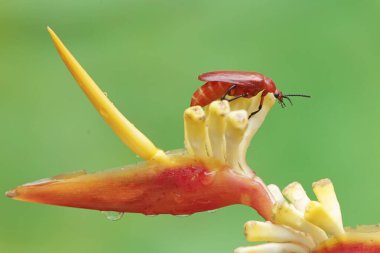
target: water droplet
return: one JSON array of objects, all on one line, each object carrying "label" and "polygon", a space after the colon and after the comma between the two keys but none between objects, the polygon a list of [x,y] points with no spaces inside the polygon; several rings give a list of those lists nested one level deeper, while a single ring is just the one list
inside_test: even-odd
[{"label": "water droplet", "polygon": [[219,209],[215,209],[213,210],[209,210],[206,212],[210,213],[214,213]]},{"label": "water droplet", "polygon": [[103,92],[106,97],[108,97],[108,93],[107,92]]},{"label": "water droplet", "polygon": [[106,211],[102,211],[102,212],[106,217],[108,220],[112,221],[116,221],[122,218],[124,214],[123,212]]},{"label": "water droplet", "polygon": [[200,182],[204,185],[206,186],[212,184],[215,179],[216,171],[211,171],[209,172],[205,172],[200,178]]}]

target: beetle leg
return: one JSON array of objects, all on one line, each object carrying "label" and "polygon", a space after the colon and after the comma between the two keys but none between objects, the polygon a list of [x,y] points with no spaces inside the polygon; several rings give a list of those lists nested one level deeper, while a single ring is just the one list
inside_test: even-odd
[{"label": "beetle leg", "polygon": [[230,91],[234,89],[234,87],[235,89],[237,85],[235,84],[232,85],[232,86],[228,88],[228,89],[222,97],[221,100],[225,100],[229,101],[231,100],[226,99],[226,96],[229,95]]},{"label": "beetle leg", "polygon": [[242,97],[246,97],[249,95],[245,93],[245,94],[240,95],[235,97],[231,99],[223,99],[226,100],[229,102],[230,102]]},{"label": "beetle leg", "polygon": [[261,110],[262,106],[263,105],[259,105],[258,110],[257,110],[253,112],[249,115],[249,119]]},{"label": "beetle leg", "polygon": [[258,110],[255,111],[250,114],[248,118],[249,119],[257,113],[262,109],[263,99],[264,101],[264,96],[262,95],[260,100],[260,104],[259,105]]}]

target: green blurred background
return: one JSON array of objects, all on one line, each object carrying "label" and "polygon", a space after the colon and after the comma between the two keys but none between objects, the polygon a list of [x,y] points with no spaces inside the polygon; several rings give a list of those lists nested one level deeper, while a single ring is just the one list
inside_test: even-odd
[{"label": "green blurred background", "polygon": [[[127,1],[84,0],[56,1],[0,1],[0,113],[1,117],[0,150],[0,193],[20,184],[61,173],[84,169],[91,172],[137,162],[139,159],[124,146],[97,114],[75,83],[58,56],[46,30],[47,25],[51,26],[123,113],[154,141],[157,145],[166,150],[183,147],[183,132],[182,113],[195,89],[202,84],[196,78],[199,73],[219,69],[254,70],[273,78],[278,87],[286,93],[303,93],[312,95],[312,99],[294,99],[294,106],[282,109],[277,103],[251,145],[248,160],[254,170],[268,183],[275,183],[282,187],[295,180],[300,181],[310,193],[311,182],[327,177],[332,179],[339,197],[346,225],[379,223],[380,130],[380,33],[380,1],[250,1],[168,1],[131,0]],[[100,212],[19,202],[0,197],[0,252],[58,252],[163,252],[167,253],[230,252],[237,246],[247,245],[242,234],[244,221],[260,218],[253,210],[243,206],[232,206],[213,213],[199,213],[186,218],[170,216],[147,217],[137,214],[128,214],[117,222],[108,221]]]}]

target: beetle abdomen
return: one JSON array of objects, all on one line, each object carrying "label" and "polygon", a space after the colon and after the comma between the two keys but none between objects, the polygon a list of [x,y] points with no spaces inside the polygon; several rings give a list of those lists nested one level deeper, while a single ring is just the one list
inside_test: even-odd
[{"label": "beetle abdomen", "polygon": [[225,82],[214,81],[210,81],[201,86],[200,88],[196,90],[192,97],[190,106],[194,106],[198,105],[203,107],[209,104],[213,101],[221,98],[226,92],[233,84]]}]

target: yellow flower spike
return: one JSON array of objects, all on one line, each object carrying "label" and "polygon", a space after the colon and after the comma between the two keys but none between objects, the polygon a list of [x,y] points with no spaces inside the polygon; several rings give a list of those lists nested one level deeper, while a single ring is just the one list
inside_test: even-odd
[{"label": "yellow flower spike", "polygon": [[187,150],[189,154],[196,156],[203,157],[207,157],[209,152],[208,134],[206,130],[206,115],[202,107],[198,106],[192,106],[194,107],[187,108],[184,113],[185,140],[185,145]]},{"label": "yellow flower spike", "polygon": [[236,170],[241,170],[241,173],[246,174],[243,167],[239,164],[240,145],[244,135],[246,129],[248,125],[248,113],[244,110],[234,111],[229,113],[226,118],[226,132],[225,136],[226,142],[226,158],[227,162],[230,166]]},{"label": "yellow flower spike", "polygon": [[52,29],[48,26],[48,32],[49,32],[57,50],[69,70],[83,91],[100,114],[107,123],[125,144],[136,154],[145,160],[149,160],[153,159],[161,161],[168,161],[167,157],[163,151],[159,149],[142,133],[129,121],[119,111],[107,97],[69,51]]},{"label": "yellow flower spike", "polygon": [[208,116],[206,124],[207,124],[209,139],[210,137],[210,143],[213,157],[221,161],[225,161],[226,155],[225,156],[226,150],[225,133],[226,127],[226,123],[225,119],[226,115],[230,112],[230,108],[229,103],[225,100],[217,100],[219,101],[214,101],[209,105],[208,110]]},{"label": "yellow flower spike", "polygon": [[341,224],[337,224],[335,219],[328,213],[320,203],[315,201],[310,201],[305,210],[304,216],[306,220],[318,226],[327,232],[328,234],[333,235],[339,235],[343,233],[344,233],[343,225],[342,227]]},{"label": "yellow flower spike", "polygon": [[312,187],[315,194],[318,200],[325,209],[331,216],[333,218],[334,218],[336,223],[338,227],[343,227],[343,225],[340,207],[339,203],[336,196],[334,188],[332,182],[328,179],[323,179],[314,183],[313,183]]},{"label": "yellow flower spike", "polygon": [[304,213],[306,208],[306,207],[310,201],[310,200],[305,191],[300,183],[296,182],[294,182],[285,187],[282,193],[288,199],[291,204],[293,204],[296,209],[302,213]]}]

